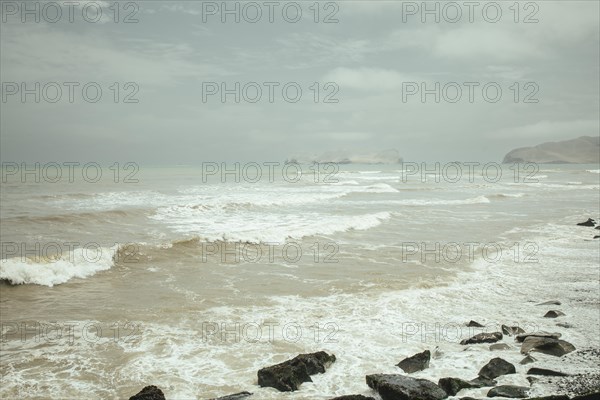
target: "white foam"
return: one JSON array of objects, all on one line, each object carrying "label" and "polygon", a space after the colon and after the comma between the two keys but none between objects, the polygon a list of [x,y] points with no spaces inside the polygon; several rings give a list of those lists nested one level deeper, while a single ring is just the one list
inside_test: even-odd
[{"label": "white foam", "polygon": [[192,209],[175,209],[168,208],[158,210],[157,215],[153,217],[162,220],[176,232],[200,236],[207,240],[216,240],[237,241],[257,243],[282,243],[291,238],[296,239],[317,235],[329,235],[339,232],[345,232],[351,230],[366,230],[378,226],[385,220],[389,219],[391,214],[387,212],[354,215],[338,216],[306,212],[302,214],[269,214],[245,212],[241,213],[209,213]]},{"label": "white foam", "polygon": [[101,271],[110,269],[113,264],[113,258],[119,246],[114,246],[110,248],[79,248],[63,254],[58,258],[36,257],[32,258],[18,257],[0,260],[0,279],[7,280],[13,284],[37,284],[51,287],[68,281],[74,278],[87,278]]}]

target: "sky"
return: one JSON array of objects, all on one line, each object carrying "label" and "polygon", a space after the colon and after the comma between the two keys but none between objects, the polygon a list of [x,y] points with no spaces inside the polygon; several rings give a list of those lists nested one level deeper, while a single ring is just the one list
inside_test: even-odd
[{"label": "sky", "polygon": [[326,1],[269,2],[135,1],[79,1],[77,6],[63,2],[29,2],[30,12],[22,3],[2,0],[0,35],[0,76],[2,83],[0,118],[0,159],[13,162],[82,161],[128,161],[152,165],[198,164],[207,161],[279,161],[299,155],[343,151],[351,154],[395,149],[408,161],[499,161],[513,148],[599,133],[599,47],[599,1],[478,2]]}]

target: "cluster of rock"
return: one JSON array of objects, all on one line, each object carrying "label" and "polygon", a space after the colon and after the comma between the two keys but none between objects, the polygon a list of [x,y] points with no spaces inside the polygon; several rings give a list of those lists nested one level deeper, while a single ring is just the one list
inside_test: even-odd
[{"label": "cluster of rock", "polygon": [[[477,377],[467,380],[455,377],[443,377],[436,383],[426,379],[416,378],[407,375],[430,368],[431,352],[427,350],[401,360],[396,366],[406,374],[371,374],[366,376],[366,384],[384,400],[441,400],[451,396],[455,396],[463,389],[481,388],[490,387],[486,397],[521,398],[528,398],[529,387],[512,385],[498,385],[495,379],[501,376],[516,373],[515,365],[499,357],[493,358],[479,370]],[[504,350],[513,348],[505,343],[497,343],[506,335],[512,337],[521,346],[520,353],[526,356],[519,363],[523,365],[537,361],[531,353],[537,352],[557,357],[561,357],[577,349],[569,342],[560,339],[561,333],[537,332],[526,333],[518,326],[501,325],[501,332],[483,332],[461,341],[460,345],[490,344],[490,350]],[[271,387],[283,392],[298,391],[303,382],[312,382],[311,375],[323,373],[336,361],[335,355],[320,351],[315,353],[301,354],[287,361],[260,369],[258,373],[258,385],[262,387]],[[539,367],[534,367],[527,370],[528,382],[533,383],[541,376],[568,377],[567,373]],[[166,400],[163,393],[157,386],[147,386],[129,400]],[[539,400],[600,400],[600,389],[596,385],[593,392],[574,397],[560,395],[532,398]],[[242,392],[210,400],[242,400],[254,395],[249,392]],[[375,400],[374,398],[358,394],[336,397],[329,400]],[[556,318],[566,315],[558,310],[549,310],[543,317]],[[538,304],[538,306],[560,306],[561,302],[554,300]],[[470,321],[466,326],[473,327],[484,327],[476,321]],[[469,397],[462,397],[461,400],[477,400]]]},{"label": "cluster of rock", "polygon": [[[596,221],[591,218],[588,218],[588,220],[584,222],[578,223],[576,224],[579,226],[591,227],[595,227],[595,229],[600,230],[600,225],[596,225]],[[596,239],[600,239],[600,235],[596,235],[592,238]]]}]

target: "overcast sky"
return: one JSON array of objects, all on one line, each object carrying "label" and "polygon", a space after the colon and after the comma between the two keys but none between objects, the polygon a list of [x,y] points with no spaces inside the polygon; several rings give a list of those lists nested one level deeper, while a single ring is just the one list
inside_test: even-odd
[{"label": "overcast sky", "polygon": [[[480,4],[471,8],[457,1],[463,16],[456,16],[457,8],[429,1],[430,8],[440,7],[440,21],[422,13],[421,2],[363,1],[319,2],[317,16],[313,1],[299,2],[302,16],[295,24],[297,7],[284,2],[240,4],[240,23],[231,14],[223,24],[219,2],[162,2],[156,1],[120,2],[117,24],[112,3],[97,2],[84,10],[91,21],[98,5],[103,17],[96,23],[85,21],[83,3],[73,9],[73,22],[69,22],[69,7],[60,2],[63,16],[53,24],[57,10],[40,2],[40,23],[35,23],[33,15],[23,15],[20,3],[2,1],[1,46],[1,156],[3,161],[133,161],[142,164],[188,164],[219,160],[281,160],[297,154],[342,150],[355,152],[397,149],[406,161],[501,160],[506,152],[517,147],[599,133],[599,1],[557,1],[521,2],[517,16],[512,1],[498,3],[503,14],[495,24],[497,7]],[[247,101],[257,93],[252,85],[236,104],[232,93],[222,103],[220,93],[209,95],[207,91],[224,83],[233,90],[235,82],[257,82],[263,95],[255,104]],[[94,81],[103,91],[97,103],[83,99],[82,86]],[[34,94],[27,95],[23,104],[20,91],[23,81],[31,88],[40,82],[40,103],[35,103]],[[436,81],[440,84],[440,102],[436,104],[434,93],[421,100],[421,83],[434,90]],[[296,87],[303,89],[299,102],[286,102],[281,89],[289,82],[287,95],[293,99]],[[69,102],[69,89],[64,82],[75,82],[73,103]],[[51,81],[62,87],[62,97],[53,104],[57,87]],[[273,98],[270,103],[267,82],[273,82]],[[493,103],[497,87],[503,91],[500,99]],[[263,15],[253,24],[255,18],[258,4]],[[94,86],[88,87],[89,99],[95,97]],[[463,97],[452,103],[460,86]],[[139,103],[123,102],[128,94]],[[124,23],[125,17],[138,23]],[[486,84],[488,100],[483,97]]]}]

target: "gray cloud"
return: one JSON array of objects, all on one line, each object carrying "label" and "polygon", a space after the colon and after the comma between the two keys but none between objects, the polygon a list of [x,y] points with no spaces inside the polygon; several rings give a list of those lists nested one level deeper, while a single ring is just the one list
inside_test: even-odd
[{"label": "gray cloud", "polygon": [[[114,23],[107,9],[111,2],[99,3],[107,13],[96,25],[78,18],[74,21],[22,23],[18,16],[4,14],[0,30],[1,82],[28,83],[97,82],[103,89],[102,101],[89,104],[78,95],[73,103],[64,100],[20,103],[18,94],[1,103],[0,136],[2,160],[109,160],[122,159],[151,164],[197,163],[207,160],[282,160],[297,152],[312,153],[341,150],[374,151],[395,147],[406,160],[498,160],[512,148],[582,135],[596,135],[599,128],[599,6],[597,2],[536,2],[538,23],[515,23],[508,3],[502,3],[504,14],[499,23],[488,23],[477,12],[472,23],[463,18],[457,23],[421,21],[419,15],[403,17],[401,2],[338,1],[337,24],[321,21],[335,9],[321,9],[317,24],[308,3],[302,3],[303,16],[297,23],[287,23],[277,11],[273,24],[264,19],[256,23],[221,23],[219,15],[204,15],[202,2],[172,2],[138,1],[137,23]],[[218,94],[203,102],[203,82],[225,83],[228,88],[256,81],[264,94],[259,102],[234,102],[231,94],[223,104]],[[462,100],[454,103],[428,95],[423,103],[419,94],[403,99],[403,90],[410,81],[429,88],[454,82],[464,90]],[[302,99],[296,103],[285,102],[281,89],[287,82],[295,82],[302,88]],[[481,87],[493,81],[502,89],[502,99],[494,104],[483,99]],[[138,103],[123,103],[126,82],[136,83]],[[478,82],[474,102],[469,102],[464,82]],[[269,103],[267,82],[277,82],[274,101]],[[536,83],[535,103],[522,102],[535,88],[525,83]],[[111,84],[119,83],[119,102],[114,103]],[[340,89],[335,93],[324,86],[333,81]],[[521,20],[532,10],[520,9]],[[328,94],[338,103],[323,102]],[[121,10],[121,20],[132,10]],[[513,100],[518,87],[518,102]]]}]

